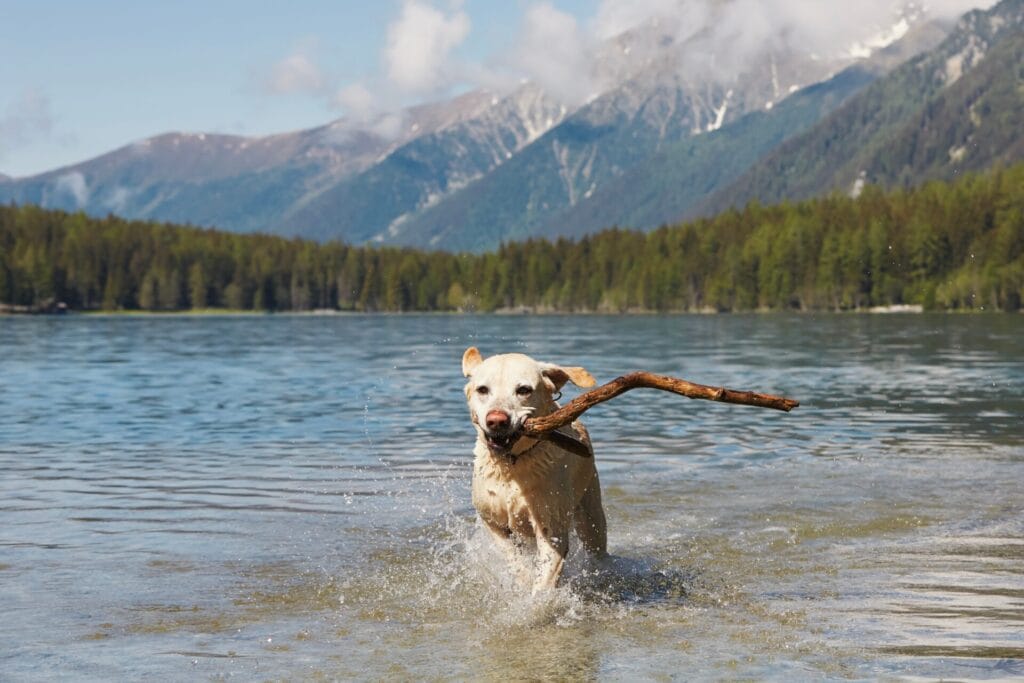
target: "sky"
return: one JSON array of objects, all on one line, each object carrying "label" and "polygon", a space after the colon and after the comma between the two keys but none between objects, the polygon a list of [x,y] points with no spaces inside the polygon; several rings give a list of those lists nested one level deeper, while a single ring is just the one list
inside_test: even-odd
[{"label": "sky", "polygon": [[[890,21],[903,0],[861,0],[853,5],[825,0],[381,0],[370,2],[291,0],[287,3],[258,0],[0,0],[0,173],[22,177],[84,160],[137,140],[169,131],[262,135],[314,127],[341,117],[368,121],[384,112],[478,87],[500,90],[527,78],[569,93],[585,82],[596,43],[653,16],[671,16],[687,34],[711,19],[737,45],[755,43],[776,28],[785,27],[792,39],[823,46],[860,38]],[[931,0],[929,7],[949,16],[994,0]]]}]

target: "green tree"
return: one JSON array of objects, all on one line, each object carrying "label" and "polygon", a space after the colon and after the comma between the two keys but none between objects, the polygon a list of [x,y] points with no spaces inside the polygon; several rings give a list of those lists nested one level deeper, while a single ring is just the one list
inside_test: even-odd
[{"label": "green tree", "polygon": [[196,309],[203,309],[209,306],[208,285],[204,269],[201,263],[197,261],[190,267],[188,280],[189,300],[191,308]]}]

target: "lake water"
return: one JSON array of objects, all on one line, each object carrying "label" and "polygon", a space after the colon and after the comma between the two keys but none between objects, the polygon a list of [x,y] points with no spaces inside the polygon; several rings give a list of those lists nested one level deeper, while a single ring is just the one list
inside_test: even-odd
[{"label": "lake water", "polygon": [[[641,317],[338,316],[1,318],[0,336],[0,680],[395,679],[830,679],[894,677],[988,679],[1024,678],[1024,316],[771,316]],[[614,558],[598,569],[573,554],[564,587],[537,599],[516,588],[475,520],[469,497],[472,431],[462,395],[461,354],[467,345],[588,367],[601,383],[634,368],[795,397],[803,404],[791,414],[636,390],[585,415],[596,445]]]}]

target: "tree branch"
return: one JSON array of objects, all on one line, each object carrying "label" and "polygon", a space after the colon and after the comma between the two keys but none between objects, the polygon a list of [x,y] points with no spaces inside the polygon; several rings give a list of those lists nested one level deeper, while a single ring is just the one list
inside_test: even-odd
[{"label": "tree branch", "polygon": [[525,436],[538,437],[573,421],[589,409],[634,388],[653,388],[671,392],[690,398],[770,408],[788,412],[799,405],[798,401],[783,397],[746,391],[740,391],[697,384],[673,377],[639,371],[622,376],[578,396],[567,404],[549,415],[527,418],[523,427]]}]

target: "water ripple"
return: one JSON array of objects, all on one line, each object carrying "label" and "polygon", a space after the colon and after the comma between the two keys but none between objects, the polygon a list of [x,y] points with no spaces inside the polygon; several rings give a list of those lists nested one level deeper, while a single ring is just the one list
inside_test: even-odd
[{"label": "water ripple", "polygon": [[[0,544],[1,678],[372,678],[514,678],[529,670],[541,678],[666,678],[684,669],[696,678],[1008,677],[1021,672],[1024,526],[1020,484],[1024,477],[1024,316],[730,316],[611,318],[409,316],[0,319]],[[590,369],[602,382],[635,368],[676,375],[695,381],[792,395],[803,404],[790,415],[635,391],[585,416],[595,441],[615,559],[593,568],[577,553],[570,558],[570,586],[545,603],[515,591],[476,524],[468,494],[473,433],[466,417],[459,360],[469,344],[489,353],[513,350]],[[537,636],[528,654],[508,644],[524,633]]]}]

